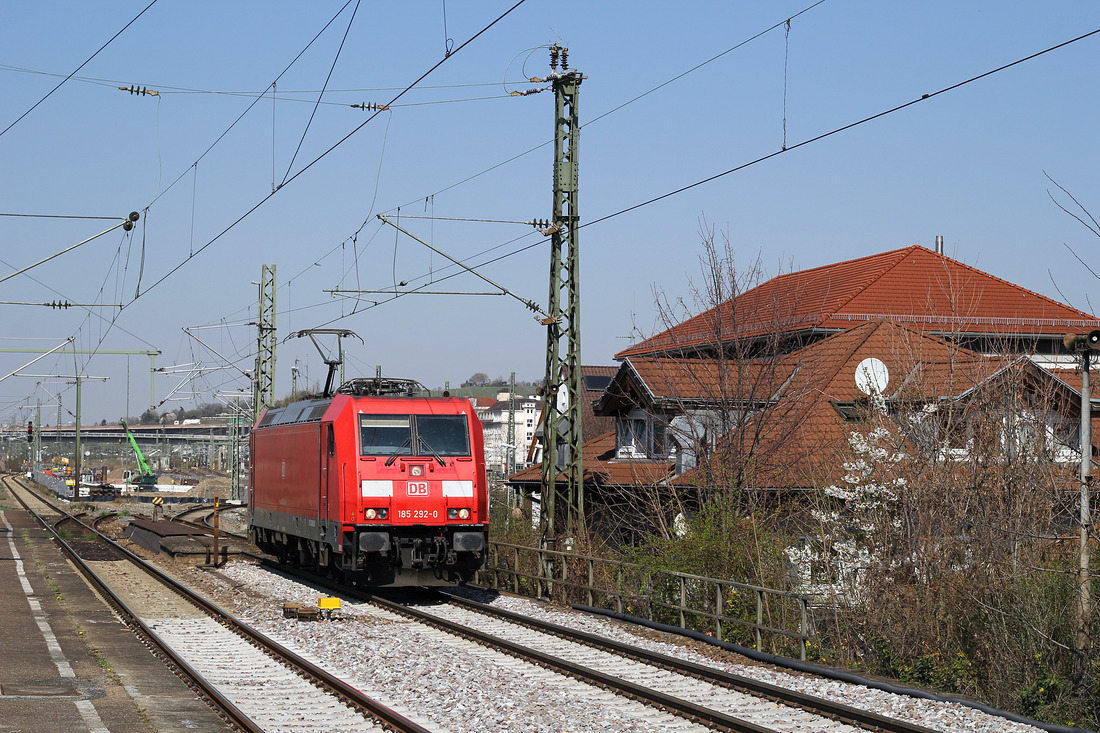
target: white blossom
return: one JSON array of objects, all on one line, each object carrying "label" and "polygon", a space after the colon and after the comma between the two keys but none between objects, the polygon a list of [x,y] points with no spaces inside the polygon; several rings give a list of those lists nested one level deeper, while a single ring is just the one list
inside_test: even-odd
[{"label": "white blossom", "polygon": [[[900,563],[882,555],[891,535],[903,526],[896,510],[903,491],[908,485],[906,478],[892,474],[907,456],[903,451],[893,450],[889,444],[894,437],[888,428],[878,426],[865,434],[852,430],[847,439],[855,457],[843,463],[842,485],[829,485],[822,489],[823,497],[843,503],[830,508],[811,512],[811,516],[819,523],[821,535],[807,539],[802,545],[786,548],[786,554],[801,575],[803,592],[857,603],[863,595],[863,583],[867,570],[878,567],[893,567]],[[935,412],[935,407],[925,407],[914,419],[921,419]]]}]

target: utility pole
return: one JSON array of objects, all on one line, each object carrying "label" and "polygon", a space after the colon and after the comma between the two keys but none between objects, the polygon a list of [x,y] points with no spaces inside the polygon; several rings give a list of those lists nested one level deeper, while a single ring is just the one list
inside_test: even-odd
[{"label": "utility pole", "polygon": [[276,343],[275,308],[275,265],[263,265],[261,280],[258,284],[259,290],[257,352],[256,363],[253,379],[253,409],[256,420],[274,401],[274,380]]},{"label": "utility pole", "polygon": [[42,404],[40,398],[36,402],[36,412],[34,429],[33,444],[32,470],[36,472],[40,470],[39,462],[41,457],[42,445],[41,426],[42,428],[41,410]]},{"label": "utility pole", "polygon": [[81,404],[81,379],[80,375],[75,375],[76,397],[76,408],[75,425],[74,476],[75,481],[72,498],[75,500],[79,499],[82,470],[81,418],[82,413]]},{"label": "utility pole", "polygon": [[242,423],[244,419],[244,413],[240,405],[239,396],[234,396],[233,410],[229,426],[232,444],[232,452],[230,458],[231,489],[230,498],[234,500],[241,500],[243,495],[240,478],[241,462],[240,452],[242,433]]},{"label": "utility pole", "polygon": [[[568,66],[568,50],[555,44],[550,50],[551,79],[555,97],[555,132],[553,189],[553,217],[549,231],[551,238],[550,286],[547,318],[543,321],[547,327],[547,356],[544,395],[543,457],[541,479],[543,497],[541,516],[542,534],[546,538],[583,533],[585,528],[583,484],[581,411],[580,304],[578,236],[579,221],[578,204],[578,147],[580,127],[577,102],[582,75]],[[558,440],[562,421],[564,425],[563,455],[558,455]],[[565,404],[559,415],[558,395],[564,397]],[[558,488],[558,477],[564,478],[564,492]]]},{"label": "utility pole", "polygon": [[1077,582],[1076,625],[1074,639],[1076,670],[1075,684],[1079,697],[1087,694],[1090,688],[1091,642],[1090,622],[1092,610],[1090,587],[1090,558],[1089,537],[1092,526],[1090,503],[1090,473],[1092,458],[1090,371],[1091,351],[1100,350],[1100,330],[1095,330],[1086,335],[1066,334],[1063,341],[1066,348],[1080,355],[1082,380],[1081,393],[1080,447],[1081,453],[1079,490],[1080,494],[1079,519],[1079,559]]}]

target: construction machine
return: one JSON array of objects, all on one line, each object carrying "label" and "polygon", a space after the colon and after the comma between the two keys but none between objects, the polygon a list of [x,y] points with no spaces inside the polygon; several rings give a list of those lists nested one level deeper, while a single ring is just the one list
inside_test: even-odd
[{"label": "construction machine", "polygon": [[124,419],[120,419],[119,423],[124,429],[137,458],[139,469],[137,477],[131,474],[129,482],[137,486],[141,490],[156,490],[157,486],[158,477],[152,470],[148,464],[133,435],[130,431]]}]

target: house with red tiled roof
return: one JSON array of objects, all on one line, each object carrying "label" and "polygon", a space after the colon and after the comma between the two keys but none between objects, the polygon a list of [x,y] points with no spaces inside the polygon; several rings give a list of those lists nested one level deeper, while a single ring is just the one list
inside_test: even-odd
[{"label": "house with red tiled roof", "polygon": [[[1069,468],[1078,457],[1075,439],[1081,387],[1064,371],[1047,369],[1026,356],[980,354],[902,324],[882,319],[862,324],[776,358],[734,362],[678,357],[627,357],[593,409],[615,419],[615,430],[588,440],[583,448],[588,524],[605,536],[629,543],[634,533],[669,529],[677,513],[692,513],[725,488],[736,487],[757,493],[759,505],[794,500],[804,492],[840,482],[846,471],[843,456],[850,434],[875,410],[904,426],[912,415],[931,416],[910,438],[928,443],[923,448],[944,459],[963,460],[970,456],[976,434],[989,424],[989,413],[969,414],[967,406],[1012,380],[1011,392],[1027,391],[1036,407],[1028,426],[1030,436],[1040,435],[1048,455]],[[511,477],[514,485],[537,492],[540,471],[535,467]]]},{"label": "house with red tiled roof", "polygon": [[644,355],[707,355],[715,352],[715,344],[780,336],[789,348],[796,348],[865,322],[885,319],[904,324],[980,352],[1060,353],[1065,332],[1086,332],[1100,327],[1100,319],[971,267],[933,250],[917,245],[852,260],[780,275],[618,353],[616,359]]},{"label": "house with red tiled roof", "polygon": [[[919,246],[778,277],[617,354],[622,364],[594,405],[594,413],[614,420],[614,431],[590,437],[583,448],[588,524],[625,542],[635,530],[668,529],[672,511],[692,512],[722,488],[734,486],[781,500],[838,482],[844,471],[843,453],[850,433],[873,410],[904,423],[912,415],[932,415],[911,439],[929,441],[935,455],[965,460],[978,432],[989,427],[989,417],[959,419],[964,404],[973,403],[1011,378],[1020,379],[1035,404],[1047,405],[1027,419],[1048,454],[1065,463],[1079,455],[1070,426],[1079,421],[1080,377],[1074,384],[1072,356],[1057,364],[1063,334],[1100,328],[1100,320]],[[538,492],[538,470],[514,475],[513,484]]]}]

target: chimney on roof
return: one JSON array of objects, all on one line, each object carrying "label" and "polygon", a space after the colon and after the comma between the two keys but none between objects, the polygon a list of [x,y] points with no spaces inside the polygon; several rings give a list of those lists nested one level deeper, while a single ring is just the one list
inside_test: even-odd
[{"label": "chimney on roof", "polygon": [[943,235],[937,235],[935,239],[935,250],[937,254],[942,255],[944,254],[943,247]]}]

